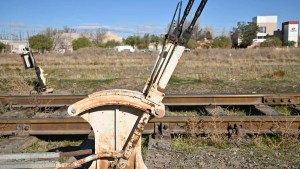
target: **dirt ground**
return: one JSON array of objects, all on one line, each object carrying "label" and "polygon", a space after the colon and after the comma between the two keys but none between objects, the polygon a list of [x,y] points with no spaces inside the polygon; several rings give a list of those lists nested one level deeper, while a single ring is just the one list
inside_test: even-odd
[{"label": "dirt ground", "polygon": [[[226,148],[222,148],[214,146],[203,146],[199,147],[195,146],[193,151],[176,150],[172,149],[170,140],[163,140],[158,139],[154,140],[150,140],[147,152],[144,162],[149,169],[242,169],[240,168],[247,169],[299,169],[300,163],[300,152],[299,145],[293,149],[286,149],[282,148],[278,149],[272,149],[260,147],[255,147],[251,146],[247,147],[239,147],[231,146]],[[14,151],[17,148],[25,150],[33,145],[37,145],[36,142],[42,142],[33,136],[24,140],[9,140],[11,139],[2,140],[0,147],[1,153],[19,153]],[[67,146],[63,149],[66,151],[77,151],[81,146],[76,146]],[[55,148],[54,142],[50,143],[45,143],[41,144],[50,148],[50,144],[53,146],[51,151],[58,150]],[[69,162],[74,161],[74,158],[64,159]],[[87,142],[84,141],[80,144],[86,146]],[[62,146],[61,143],[55,143],[58,145]],[[77,169],[82,169],[85,167],[80,167]],[[3,144],[6,144],[6,150]],[[23,144],[23,147],[18,146]]]},{"label": "dirt ground", "polygon": [[280,149],[260,148],[251,146],[247,147],[239,147],[231,146],[227,148],[220,148],[212,146],[195,147],[193,151],[175,151],[171,149],[170,142],[162,140],[151,140],[149,146],[149,151],[147,156],[145,162],[149,169],[242,169],[289,169],[300,169],[300,153],[299,146],[291,149],[287,149],[281,148]]}]

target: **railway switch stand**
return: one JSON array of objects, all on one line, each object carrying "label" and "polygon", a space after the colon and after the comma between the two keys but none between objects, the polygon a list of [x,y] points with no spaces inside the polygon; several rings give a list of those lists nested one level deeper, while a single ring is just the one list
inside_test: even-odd
[{"label": "railway switch stand", "polygon": [[22,59],[25,67],[25,69],[30,69],[34,68],[37,78],[38,82],[32,91],[30,91],[30,95],[37,94],[44,94],[53,93],[53,88],[48,88],[46,84],[46,77],[44,77],[48,74],[45,74],[43,69],[40,67],[36,65],[36,62],[33,53],[28,48],[24,48],[22,53],[21,56]]},{"label": "railway switch stand", "polygon": [[[180,21],[178,20],[176,28],[172,31],[171,26],[165,37],[162,50],[157,59],[151,74],[142,92],[138,92],[134,91],[117,89],[98,92],[91,94],[86,98],[75,103],[68,107],[68,112],[70,116],[79,116],[89,122],[93,129],[95,137],[95,154],[69,164],[63,164],[59,167],[74,167],[77,165],[91,161],[93,161],[90,167],[99,169],[114,168],[143,169],[147,168],[142,160],[141,151],[141,136],[145,126],[151,118],[162,118],[165,114],[164,104],[162,102],[165,95],[164,90],[179,60],[182,55],[191,36],[191,33],[196,22],[208,0],[202,0],[197,10],[191,23],[187,29],[183,30],[183,25],[193,5],[194,0],[189,0],[188,4]],[[182,1],[178,3],[171,23],[174,23],[176,14],[179,11],[178,17],[180,19],[180,10],[182,5]]]},{"label": "railway switch stand", "polygon": [[[194,3],[194,0],[189,0],[182,17],[180,17],[182,1],[178,3],[171,22],[171,25],[165,37],[162,50],[159,54],[151,74],[142,92],[118,89],[102,91],[94,93],[83,99],[69,106],[68,110],[68,114],[72,116],[79,116],[86,120],[93,128],[95,139],[95,153],[87,157],[71,163],[60,164],[57,168],[71,167],[75,167],[84,163],[91,162],[90,169],[124,168],[129,169],[147,169],[142,159],[141,150],[141,136],[144,128],[151,118],[162,118],[165,114],[165,107],[162,101],[165,95],[164,90],[179,60],[182,55],[191,36],[192,31],[195,24],[206,4],[208,0],[202,0],[195,13],[192,21],[186,29],[183,26],[188,15]],[[177,14],[178,18],[176,28],[172,29]]]}]

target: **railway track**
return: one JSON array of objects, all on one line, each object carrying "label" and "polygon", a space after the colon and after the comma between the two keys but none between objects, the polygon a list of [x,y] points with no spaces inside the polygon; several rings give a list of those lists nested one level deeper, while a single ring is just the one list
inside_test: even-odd
[{"label": "railway track", "polygon": [[[152,119],[149,124],[145,127],[143,134],[153,134],[164,135],[188,133],[193,134],[207,134],[211,133],[220,134],[239,134],[243,133],[254,134],[272,133],[300,135],[300,116],[222,116],[218,117],[210,116],[185,117],[179,116],[168,116],[160,119]],[[92,130],[89,124],[81,118],[54,118],[32,119],[18,119],[13,118],[9,119],[0,119],[0,134],[3,135],[19,136],[40,135],[80,135],[91,134]]]},{"label": "railway track", "polygon": [[[177,116],[169,116],[159,119],[152,119],[146,127],[144,134],[171,134],[192,132],[195,134],[218,133],[231,133],[234,131],[249,133],[286,133],[299,134],[300,128],[300,93],[294,94],[261,94],[239,95],[167,95],[163,101],[165,105],[169,107],[194,106],[204,111],[205,116]],[[59,135],[90,134],[92,130],[89,124],[80,118],[72,118],[64,117],[62,118],[36,118],[32,119],[4,118],[0,118],[0,135],[14,135],[18,136],[35,135]],[[15,107],[60,107],[67,106],[87,96],[85,95],[45,95],[43,96],[0,96],[0,103],[2,106]],[[251,109],[251,112],[244,116],[230,116],[223,114],[229,106],[245,106],[242,108]],[[274,109],[275,105],[283,105],[288,107],[291,113],[287,115],[279,112]],[[217,110],[219,114],[213,114]]]},{"label": "railway track", "polygon": [[[185,106],[200,105],[296,105],[300,106],[300,93],[285,93],[283,94],[258,94],[232,95],[228,94],[218,95],[217,94],[213,95],[166,95],[162,102],[167,106],[180,106],[187,105]],[[43,106],[56,107],[67,106],[80,100],[88,96],[86,95],[38,95],[34,96],[14,95],[2,95],[0,98],[0,105],[8,105],[14,107],[22,107]]]}]

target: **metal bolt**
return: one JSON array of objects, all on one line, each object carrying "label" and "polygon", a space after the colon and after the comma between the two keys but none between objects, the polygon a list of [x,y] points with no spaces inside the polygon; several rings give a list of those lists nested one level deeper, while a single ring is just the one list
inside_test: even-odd
[{"label": "metal bolt", "polygon": [[27,131],[31,128],[29,126],[25,126],[24,129],[26,131]]},{"label": "metal bolt", "polygon": [[71,111],[71,113],[75,114],[76,113],[76,109],[74,108],[72,108]]},{"label": "metal bolt", "polygon": [[160,115],[161,112],[158,110],[156,110],[155,113],[156,115]]}]

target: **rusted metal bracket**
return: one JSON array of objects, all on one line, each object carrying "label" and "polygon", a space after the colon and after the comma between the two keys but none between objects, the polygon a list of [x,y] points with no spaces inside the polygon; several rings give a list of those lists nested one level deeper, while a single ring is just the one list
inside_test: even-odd
[{"label": "rusted metal bracket", "polygon": [[30,135],[29,132],[30,134],[30,128],[31,130],[30,124],[17,124],[16,127],[16,131],[13,135],[13,136],[18,137],[26,137]]}]

